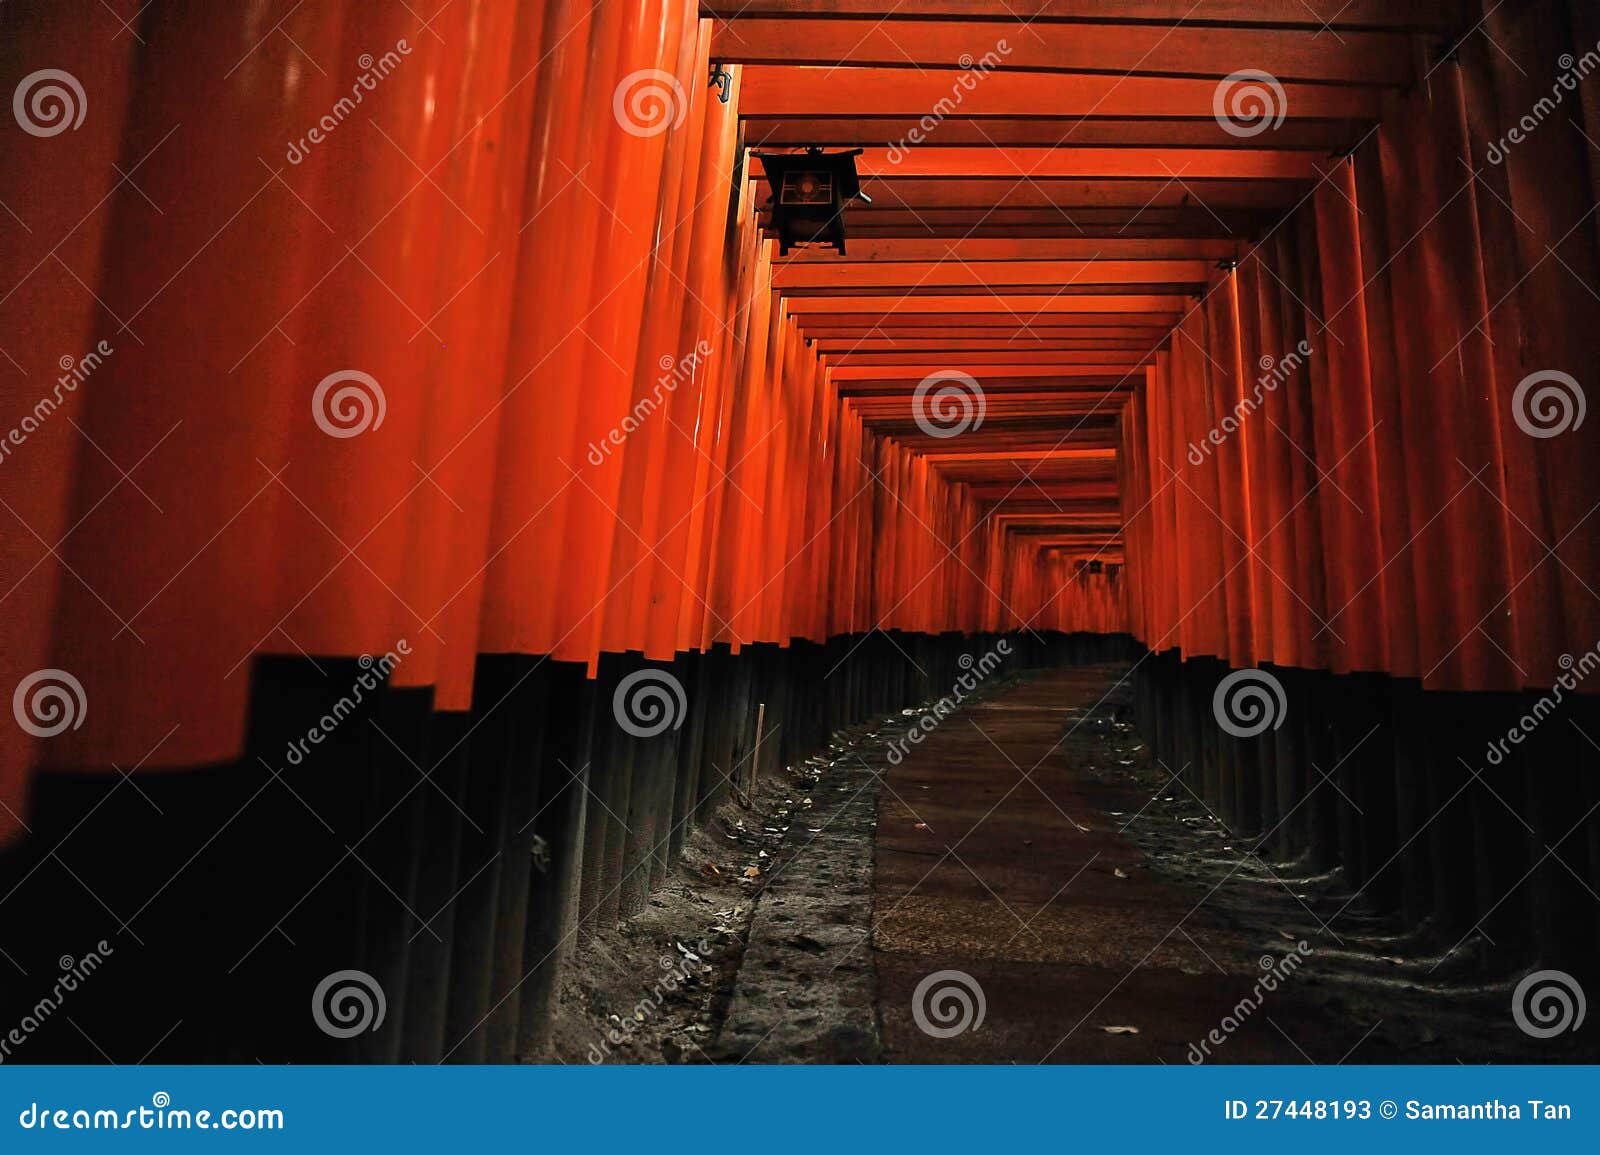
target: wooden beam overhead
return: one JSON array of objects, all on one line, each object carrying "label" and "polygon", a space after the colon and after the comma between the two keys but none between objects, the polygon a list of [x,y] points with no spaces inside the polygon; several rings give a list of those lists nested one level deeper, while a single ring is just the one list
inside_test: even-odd
[{"label": "wooden beam overhead", "polygon": [[1169,315],[1174,318],[1187,309],[1191,302],[1188,297],[1179,295],[1132,295],[1072,296],[1037,294],[1024,294],[1000,296],[985,292],[961,295],[917,297],[885,296],[788,298],[789,313],[797,315],[810,313],[887,315],[903,313],[1006,313],[1020,320],[1032,316],[1073,313],[1111,313],[1144,312]]},{"label": "wooden beam overhead", "polygon": [[1174,25],[1219,24],[1241,27],[1302,27],[1339,30],[1368,28],[1440,31],[1463,26],[1465,8],[1461,0],[919,0],[913,5],[887,0],[701,0],[700,15],[718,18],[719,22],[767,17],[849,17],[876,21],[935,17],[1022,22],[1145,22]]},{"label": "wooden beam overhead", "polygon": [[1282,208],[1246,209],[1188,204],[1182,207],[1150,206],[1092,207],[1065,207],[1043,203],[1035,207],[993,207],[937,208],[925,205],[912,208],[870,208],[853,204],[844,213],[848,239],[873,240],[894,237],[950,238],[1039,236],[1084,239],[1120,239],[1140,237],[1198,236],[1220,238],[1249,236],[1281,215]]},{"label": "wooden beam overhead", "polygon": [[[986,377],[981,381],[988,399],[999,409],[1009,406],[1025,406],[1016,416],[1028,416],[1036,412],[1098,413],[1106,423],[1116,418],[1116,407],[1128,392],[1097,381],[1086,382],[1046,377],[1008,378],[1016,387],[989,389],[995,380]],[[835,382],[864,412],[911,417],[910,402],[920,382],[917,377],[880,384],[891,388],[880,388],[877,382]],[[863,393],[860,387],[872,387],[875,392]]]},{"label": "wooden beam overhead", "polygon": [[[960,69],[984,73],[991,69],[1189,76],[1219,78],[1246,67],[1263,70],[1282,81],[1322,81],[1384,85],[1410,82],[1413,50],[1409,35],[1399,32],[1343,32],[1338,37],[1318,28],[1225,28],[1196,25],[1035,23],[1022,29],[1014,19],[991,20],[886,19],[868,24],[856,19],[741,17],[715,24],[711,57],[725,63]],[[927,4],[906,5],[914,17],[928,11]]]},{"label": "wooden beam overhead", "polygon": [[1012,467],[1008,481],[1005,473],[985,463],[941,461],[938,466],[953,479],[969,479],[976,482],[1005,483],[1005,488],[991,496],[994,511],[1002,510],[1056,516],[1102,517],[1116,504],[1115,453],[1099,459],[1077,460],[1075,454],[1098,451],[1074,449],[1048,458],[1036,459],[1031,468],[1030,481],[1047,491],[1061,492],[1069,486],[1070,498],[1054,504],[1042,499],[1037,489],[1027,482],[1008,496],[1022,474]]},{"label": "wooden beam overhead", "polygon": [[1166,333],[1160,332],[1153,338],[1116,337],[1092,339],[1042,339],[1019,335],[1012,339],[967,339],[947,338],[924,340],[890,340],[871,338],[816,340],[815,347],[819,352],[839,354],[898,354],[917,355],[931,353],[949,356],[965,353],[1009,355],[1014,358],[1049,351],[1097,350],[1121,349],[1141,353],[1152,348]]},{"label": "wooden beam overhead", "polygon": [[1008,509],[1031,510],[1069,516],[1080,513],[1096,517],[1117,516],[1116,484],[1113,471],[1093,462],[1090,468],[1065,474],[1055,474],[1056,462],[1048,460],[1034,462],[1030,476],[1023,482],[1023,471],[1012,465],[1004,466],[1005,472],[985,462],[952,462],[945,460],[936,465],[949,480],[963,481],[975,487],[974,495],[990,504],[991,510]]},{"label": "wooden beam overhead", "polygon": [[[1035,421],[1034,428],[1059,429],[1079,424],[1104,430],[1109,428],[1110,421],[1101,419],[1101,411],[1096,411],[1089,405],[1067,408],[1036,402],[1026,402],[1027,408],[1004,408],[996,401],[990,401],[986,411],[984,429],[991,424],[1022,427],[1024,421],[1031,418]],[[891,427],[905,431],[916,428],[909,397],[891,399],[893,408],[874,408],[852,403],[865,422],[880,432],[889,432]],[[1105,410],[1113,420],[1121,402],[1114,408],[1108,405]]]},{"label": "wooden beam overhead", "polygon": [[960,354],[943,351],[920,353],[846,353],[828,357],[828,362],[835,367],[835,379],[840,381],[839,372],[843,370],[874,369],[882,376],[924,376],[937,368],[952,368],[979,375],[992,369],[1013,376],[1027,375],[1016,371],[1019,366],[1044,373],[1063,366],[1102,366],[1104,371],[1123,371],[1150,360],[1155,350],[1149,348],[1142,350],[1087,350],[974,353]]},{"label": "wooden beam overhead", "polygon": [[1041,210],[1057,214],[1056,221],[1070,224],[1070,216],[1080,210],[1121,210],[1124,220],[1135,221],[1144,213],[1162,209],[1188,209],[1221,213],[1231,210],[1286,210],[1306,195],[1307,182],[1287,180],[1234,180],[1190,179],[1187,174],[1173,173],[1161,178],[1139,179],[1106,178],[1095,180],[1038,178],[1015,172],[1008,178],[985,179],[891,178],[864,180],[863,188],[873,199],[872,205],[852,204],[845,213],[847,230],[854,223],[867,224],[876,216],[903,210],[965,210],[994,213],[1010,209]]},{"label": "wooden beam overhead", "polygon": [[[1138,178],[1165,180],[1246,179],[1310,180],[1318,178],[1334,163],[1330,158],[1302,150],[1224,148],[1202,149],[1054,146],[1048,147],[954,146],[935,148],[868,147],[856,160],[857,173],[865,179],[900,180],[911,178],[989,178],[1016,181],[1025,176],[1031,180]],[[753,178],[766,173],[760,157],[751,157],[750,172]]]},{"label": "wooden beam overhead", "polygon": [[[987,291],[1004,296],[1048,291],[1059,296],[1152,295],[1174,295],[1197,296],[1204,290],[1201,282],[1159,282],[1046,285],[1025,282],[1015,284],[997,283],[981,286]],[[783,291],[788,300],[819,299],[835,300],[892,293],[909,298],[971,291],[969,286],[912,286],[906,287],[872,286],[840,288],[798,288]]]},{"label": "wooden beam overhead", "polygon": [[[1048,109],[1031,116],[972,118],[958,108],[930,131],[921,121],[927,109],[893,118],[873,112],[857,117],[812,117],[804,115],[752,115],[740,112],[747,145],[772,149],[807,145],[830,146],[884,146],[913,140],[913,129],[924,138],[914,148],[931,151],[962,146],[1024,147],[1221,148],[1247,151],[1264,146],[1258,138],[1243,138],[1229,132],[1212,114],[1159,118],[1055,116]],[[1289,118],[1271,132],[1270,148],[1311,151],[1323,155],[1341,153],[1357,142],[1367,130],[1367,122],[1354,118]]]},{"label": "wooden beam overhead", "polygon": [[1043,352],[1027,355],[1027,362],[1019,362],[1017,354],[844,354],[829,358],[829,364],[837,370],[879,370],[885,376],[904,373],[905,378],[919,378],[946,368],[958,368],[979,378],[990,371],[1007,371],[1014,377],[1020,364],[1045,376],[1051,371],[1090,365],[1098,366],[1102,373],[1125,373],[1140,365],[1147,365],[1155,354],[1155,349],[1094,349],[1071,352]]},{"label": "wooden beam overhead", "polygon": [[1166,333],[1171,322],[1165,314],[1148,313],[1083,316],[1067,314],[1043,315],[966,314],[937,315],[907,314],[878,318],[849,314],[811,314],[801,319],[801,326],[808,336],[828,337],[857,336],[926,338],[933,336],[975,336],[985,338],[1016,333],[1040,337],[1087,337],[1111,330],[1134,330],[1140,336],[1154,330]]},{"label": "wooden beam overhead", "polygon": [[1101,535],[1084,533],[1076,535],[1056,535],[1035,542],[1041,553],[1064,553],[1070,556],[1085,557],[1107,564],[1122,564],[1121,533]]},{"label": "wooden beam overhead", "polygon": [[[1031,478],[1045,486],[1076,483],[1083,485],[1073,509],[1091,512],[1116,499],[1115,478],[1116,454],[1094,449],[1070,448],[1038,462],[1031,471]],[[1036,494],[1019,491],[1019,496],[999,507],[1025,516],[1031,513],[1058,515],[1066,511],[1038,505]],[[982,473],[976,463],[963,467],[958,463],[945,461],[940,466],[951,472],[967,472],[981,477]]]},{"label": "wooden beam overhead", "polygon": [[[1096,398],[1113,398],[1125,396],[1147,374],[1143,368],[1127,373],[1099,373],[1092,367],[1073,367],[1058,367],[1056,372],[1047,376],[1015,377],[995,377],[989,369],[984,372],[981,383],[987,395],[1034,392],[1049,392],[1061,395],[1071,394]],[[867,397],[911,397],[920,377],[892,379],[835,380],[841,395]]]},{"label": "wooden beam overhead", "polygon": [[[1075,394],[1035,388],[1032,392],[1015,391],[986,397],[986,418],[998,421],[1032,419],[1060,416],[1097,417],[1101,425],[1115,419],[1115,410],[1106,399],[1106,393]],[[911,403],[912,390],[907,390],[897,395],[852,396],[850,404],[867,419],[874,421],[887,419],[912,420]]]},{"label": "wooden beam overhead", "polygon": [[1150,260],[1195,260],[1212,261],[1238,257],[1240,246],[1233,240],[1206,238],[1123,238],[1095,239],[1073,237],[1049,239],[956,238],[947,241],[915,238],[875,240],[850,245],[846,256],[826,249],[798,249],[775,261],[775,268],[786,268],[798,264],[829,264],[948,261],[977,262],[983,261]]},{"label": "wooden beam overhead", "polygon": [[813,332],[834,331],[844,328],[865,335],[893,336],[897,331],[921,331],[966,328],[988,328],[1042,335],[1078,328],[1130,328],[1146,331],[1154,327],[1166,333],[1173,323],[1172,314],[1165,312],[1138,312],[1094,314],[1042,313],[1030,311],[982,313],[963,311],[935,314],[889,309],[873,314],[832,312],[828,313],[806,313],[798,318],[803,331],[809,335]]},{"label": "wooden beam overhead", "polygon": [[916,382],[938,369],[969,373],[975,377],[991,376],[1010,378],[1086,376],[1102,376],[1133,371],[1142,361],[1138,358],[1115,352],[1104,359],[1093,359],[1088,355],[1081,355],[1082,360],[1048,363],[1031,359],[1026,362],[998,362],[990,363],[971,361],[947,364],[898,364],[834,365],[831,378],[836,382],[871,380],[886,381],[901,379]]},{"label": "wooden beam overhead", "polygon": [[[818,331],[802,326],[801,332],[820,352],[962,350],[972,351],[1013,349],[1023,352],[1033,348],[1118,348],[1141,349],[1158,347],[1171,334],[1167,326],[1073,330],[1065,329],[1028,330],[1019,326],[1013,330],[988,330],[972,327],[964,327],[935,338],[896,336],[893,332],[872,331],[869,326],[859,332],[842,334],[832,329]],[[908,330],[913,333],[925,333],[930,330]]]},{"label": "wooden beam overhead", "polygon": [[1102,285],[1189,282],[1205,282],[1213,264],[1202,260],[1179,261],[1123,261],[1101,260],[1054,262],[969,262],[949,260],[925,262],[819,264],[805,263],[781,266],[773,272],[773,287],[779,290],[860,288],[965,287],[1036,285],[1059,286],[1082,282]]},{"label": "wooden beam overhead", "polygon": [[967,430],[956,437],[942,437],[924,435],[912,424],[907,432],[890,434],[898,441],[931,459],[962,460],[979,460],[978,454],[993,454],[998,462],[1009,456],[1021,460],[1049,457],[1069,448],[1090,448],[1116,454],[1116,436],[1114,430],[1078,428],[1069,425],[1066,429],[1050,428],[1033,431],[991,432],[986,422],[981,428]]},{"label": "wooden beam overhead", "polygon": [[[955,214],[958,219],[936,223],[920,222],[908,211],[903,221],[886,225],[881,218],[857,225],[848,235],[851,244],[869,240],[922,239],[1042,239],[1136,237],[1156,238],[1171,234],[1175,230],[1149,221],[1147,214],[1119,226],[1082,221],[1082,213],[1072,213],[1071,224],[1058,216],[1055,224],[1033,219],[995,224],[978,214],[967,213]],[[1238,222],[1241,236],[1249,236],[1271,225],[1272,221],[1240,216]],[[1217,236],[1225,235],[1224,230],[1217,228]]]},{"label": "wooden beam overhead", "polygon": [[[970,92],[953,84],[947,74],[883,68],[822,68],[781,65],[751,65],[741,72],[740,110],[743,114],[764,116],[791,115],[842,117],[858,115],[942,118],[958,111],[965,117],[1026,116],[1047,108],[1053,116],[1211,117],[1218,83],[1204,79],[1065,73],[994,72],[977,81]],[[1377,88],[1288,82],[1282,85],[1281,107],[1286,117],[1377,119],[1381,93]],[[1253,139],[1257,147],[1270,147],[1270,129]]]},{"label": "wooden beam overhead", "polygon": [[[1010,504],[1002,509],[995,509],[990,516],[1002,526],[1021,525],[1066,525],[1070,522],[1076,522],[1082,525],[1093,525],[1095,515],[1093,510],[1077,510],[1068,514],[1059,510],[1029,509],[1024,502],[1019,502],[1019,509],[1011,509]],[[1078,450],[1074,453],[1088,454],[1097,452],[1092,450]],[[1040,456],[1058,456],[1058,454],[1040,454]]]}]

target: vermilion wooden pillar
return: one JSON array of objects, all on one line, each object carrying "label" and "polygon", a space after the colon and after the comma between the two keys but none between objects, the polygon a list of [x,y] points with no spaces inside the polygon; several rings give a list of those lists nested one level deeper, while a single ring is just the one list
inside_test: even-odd
[{"label": "vermilion wooden pillar", "polygon": [[1338,670],[1373,671],[1388,669],[1385,587],[1380,579],[1384,562],[1381,527],[1386,516],[1378,483],[1376,424],[1372,394],[1372,371],[1365,289],[1366,280],[1359,235],[1359,212],[1353,161],[1337,164],[1316,194],[1315,209],[1322,300],[1328,329],[1318,337],[1322,347],[1312,366],[1326,367],[1325,383],[1329,461],[1320,464],[1331,473],[1325,490],[1332,490],[1336,552],[1328,557],[1330,573],[1338,576],[1323,614],[1330,629],[1345,638]]},{"label": "vermilion wooden pillar", "polygon": [[549,561],[558,554],[565,527],[574,470],[582,467],[572,456],[588,449],[574,444],[580,392],[569,385],[579,377],[583,346],[580,322],[589,307],[594,239],[603,205],[598,199],[600,119],[583,110],[608,107],[615,82],[616,44],[621,14],[615,6],[558,2],[551,5],[548,42],[554,46],[537,76],[538,108],[549,111],[536,121],[519,231],[518,267],[501,422],[501,446],[485,583],[484,648],[549,655],[569,630],[557,627],[556,594],[561,573]]},{"label": "vermilion wooden pillar", "polygon": [[[292,415],[309,410],[314,380],[300,384],[295,350],[275,328],[323,268],[320,229],[281,183],[300,175],[286,158],[286,142],[299,140],[333,102],[334,82],[308,67],[288,38],[330,61],[338,50],[344,9],[336,4],[294,13],[282,25],[286,35],[261,40],[244,13],[199,20],[168,9],[149,10],[140,26],[142,64],[133,94],[123,155],[140,164],[135,182],[114,197],[99,292],[105,303],[96,333],[116,347],[81,418],[84,435],[105,451],[81,459],[74,518],[85,518],[61,551],[83,580],[63,595],[56,664],[79,669],[95,708],[84,727],[51,744],[47,755],[58,764],[190,765],[230,758],[240,749],[251,656],[273,628],[278,565],[273,514],[281,495],[271,472],[283,463]],[[118,472],[148,454],[131,487]]]},{"label": "vermilion wooden pillar", "polygon": [[[37,426],[21,445],[7,445],[1,469],[7,528],[0,538],[0,595],[0,685],[14,688],[26,677],[56,664],[52,652],[59,582],[74,582],[50,553],[82,514],[71,512],[79,438],[71,422],[83,420],[88,381],[111,368],[100,364],[135,341],[112,341],[107,355],[95,348],[107,316],[93,296],[122,180],[113,166],[120,163],[124,172],[145,157],[127,158],[124,137],[135,39],[117,22],[133,20],[137,6],[122,0],[107,7],[93,0],[76,0],[25,14],[16,5],[0,10],[0,87],[13,95],[26,86],[39,108],[35,136],[13,120],[6,121],[0,168],[0,266],[7,271],[0,292],[0,400],[11,419]],[[35,755],[35,737],[17,726],[0,727],[0,845],[19,833],[26,822],[28,772]],[[51,69],[68,73],[82,90],[81,99],[58,79],[34,74]],[[61,88],[63,99],[46,98],[52,85]]]},{"label": "vermilion wooden pillar", "polygon": [[681,345],[689,290],[686,279],[694,236],[696,198],[720,199],[715,191],[698,191],[700,151],[705,137],[707,88],[699,80],[706,70],[701,41],[708,30],[701,28],[692,11],[675,15],[681,26],[676,55],[663,61],[663,70],[681,85],[683,122],[667,131],[647,289],[647,300],[627,414],[644,414],[630,440],[616,508],[625,529],[613,540],[606,634],[607,645],[649,650],[653,658],[670,659],[673,651],[645,646],[651,631],[652,607],[676,602],[684,586],[679,567],[667,568],[662,550],[661,495],[667,483],[668,457],[690,405],[695,404],[696,377],[703,384],[694,345]]},{"label": "vermilion wooden pillar", "polygon": [[723,483],[717,469],[720,399],[729,375],[726,317],[720,306],[726,299],[724,272],[728,257],[729,199],[723,194],[732,185],[737,129],[736,104],[738,77],[734,74],[729,105],[707,98],[703,103],[704,124],[694,181],[692,233],[688,242],[684,316],[677,346],[686,352],[693,349],[698,360],[688,400],[673,407],[673,427],[665,431],[669,450],[661,500],[663,531],[659,568],[681,574],[681,587],[674,591],[670,577],[658,610],[650,615],[651,626],[645,649],[652,657],[663,657],[672,650],[689,648],[698,639],[690,624],[705,593],[702,560],[705,527],[713,489]]},{"label": "vermilion wooden pillar", "polygon": [[[584,341],[579,373],[588,386],[581,391],[576,436],[568,459],[581,474],[565,495],[571,509],[563,546],[563,581],[557,598],[566,639],[555,648],[558,655],[591,659],[600,647],[606,611],[616,580],[609,567],[615,535],[639,532],[635,526],[620,527],[618,505],[623,466],[619,455],[605,456],[599,465],[578,461],[588,446],[606,438],[628,413],[650,273],[650,257],[662,203],[661,177],[668,133],[639,125],[640,113],[625,102],[599,118],[599,177],[594,190],[603,203],[595,246],[594,294],[581,323]],[[640,73],[661,73],[676,60],[682,13],[655,1],[627,7],[621,25],[617,61],[608,98],[614,98],[616,83],[640,84]],[[663,115],[680,116],[679,96],[669,85]],[[649,304],[665,309],[665,299]]]},{"label": "vermilion wooden pillar", "polygon": [[418,655],[396,671],[397,684],[436,685],[438,708],[460,710],[469,705],[473,665],[480,643],[483,570],[488,562],[488,533],[499,461],[498,444],[508,380],[506,372],[525,185],[536,128],[551,109],[539,106],[545,67],[546,4],[508,6],[482,0],[465,6],[444,36],[464,57],[461,98],[436,159],[437,211],[452,227],[439,261],[433,298],[442,303],[430,323],[437,340],[424,333],[415,339],[427,352],[432,384],[417,462],[407,484],[420,483],[411,500],[409,567],[401,595],[433,624],[417,641]]}]

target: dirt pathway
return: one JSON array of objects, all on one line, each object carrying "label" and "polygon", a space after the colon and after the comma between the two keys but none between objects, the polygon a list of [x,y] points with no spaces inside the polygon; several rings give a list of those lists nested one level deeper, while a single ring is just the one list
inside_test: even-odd
[{"label": "dirt pathway", "polygon": [[[763,784],[763,817],[731,808],[690,850],[674,888],[652,899],[652,911],[610,935],[572,1018],[580,1040],[615,1024],[657,955],[699,941],[686,990],[641,1016],[638,1044],[608,1053],[604,1061],[997,1063],[1220,1062],[1342,1063],[1574,1061],[1519,1033],[1509,1013],[1510,982],[1483,980],[1470,945],[1442,956],[1354,902],[1336,873],[1316,874],[1300,863],[1269,861],[1229,832],[1171,768],[1156,764],[1132,725],[1123,668],[1081,667],[1033,671],[936,722],[926,704],[839,735],[831,749]],[[915,746],[901,740],[926,719],[927,735]]]},{"label": "dirt pathway", "polygon": [[[1100,667],[1044,671],[1017,691],[978,706],[947,723],[886,778],[882,795],[877,859],[875,932],[885,1037],[891,1060],[918,1062],[1065,1062],[1182,1061],[1190,1043],[1202,1039],[1253,986],[1262,944],[1254,944],[1213,924],[1186,889],[1153,877],[1117,820],[1097,811],[1060,747],[1076,713],[1104,699],[1117,673]],[[1303,1061],[1263,1016],[1245,1024],[1226,1043],[1229,1059]],[[975,1016],[981,990],[983,1024],[940,1038]],[[959,973],[933,980],[914,1001],[919,982],[943,971]]]},{"label": "dirt pathway", "polygon": [[1369,912],[1335,872],[1318,874],[1303,863],[1272,861],[1226,829],[1172,768],[1155,764],[1131,723],[1131,692],[1118,667],[1042,670],[1016,689],[949,719],[881,784],[873,927],[882,1039],[888,1062],[1161,1062],[1406,1063],[1579,1061],[1579,1043],[1528,1038],[1509,1012],[1513,976],[1486,977],[1470,941],[1451,950]]}]

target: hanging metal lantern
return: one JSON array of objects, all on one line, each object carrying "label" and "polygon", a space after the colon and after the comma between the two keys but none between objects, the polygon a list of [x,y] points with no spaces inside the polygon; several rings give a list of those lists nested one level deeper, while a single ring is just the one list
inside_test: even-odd
[{"label": "hanging metal lantern", "polygon": [[864,151],[860,148],[828,154],[814,147],[800,153],[757,153],[771,192],[766,203],[771,215],[771,226],[780,239],[780,255],[797,245],[831,245],[841,254],[846,253],[843,209],[854,198],[870,203],[870,197],[862,193],[854,159]]}]

